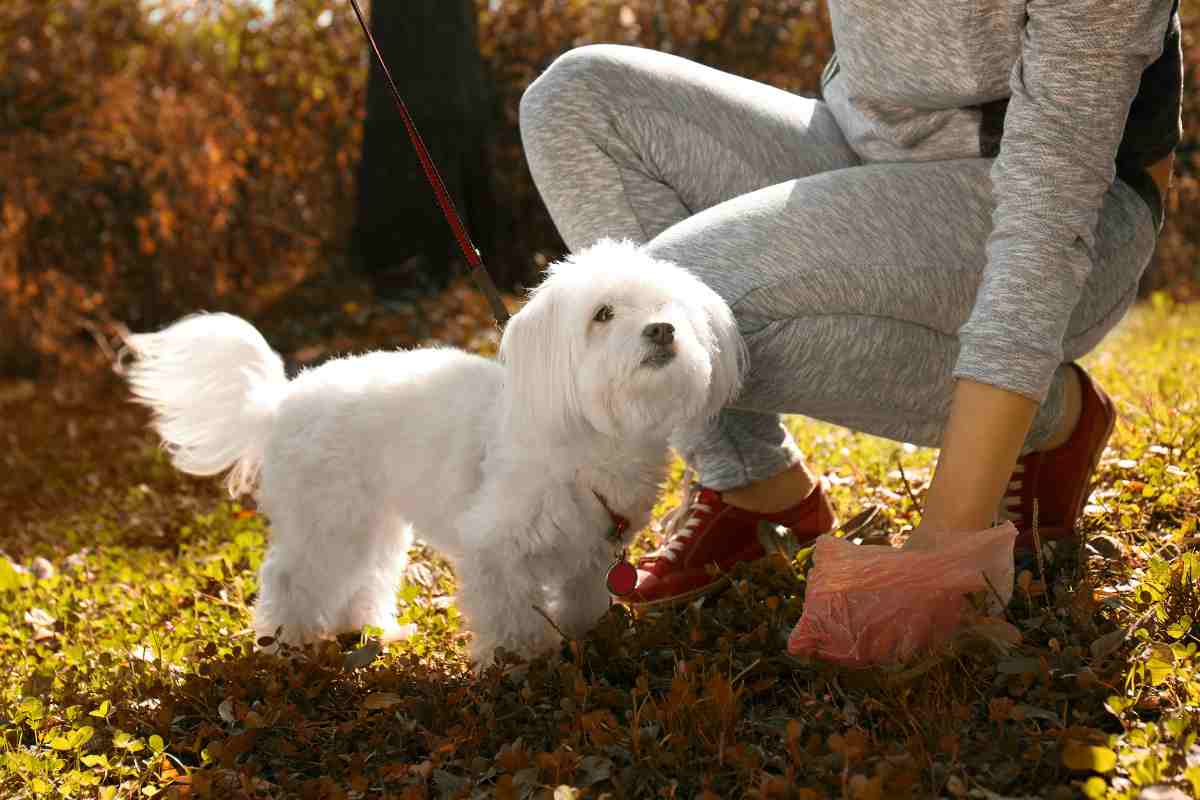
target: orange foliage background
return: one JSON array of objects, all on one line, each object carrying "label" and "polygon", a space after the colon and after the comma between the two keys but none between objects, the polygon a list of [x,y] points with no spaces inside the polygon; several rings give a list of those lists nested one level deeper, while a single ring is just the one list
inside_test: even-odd
[{"label": "orange foliage background", "polygon": [[[345,270],[367,73],[366,49],[348,3],[343,0],[278,1],[269,19],[249,0],[201,0],[177,6],[118,0],[6,0],[0,6],[0,345],[0,373],[78,365],[79,354],[96,350],[66,346],[110,334],[119,322],[137,330],[155,327],[191,310],[221,308],[253,316],[310,276]],[[501,250],[484,257],[517,265],[527,279],[562,247],[528,177],[517,132],[517,104],[524,87],[558,54],[576,45],[603,40],[662,49],[795,91],[813,95],[831,44],[824,3],[816,0],[754,0],[718,2],[582,0],[479,0],[481,50],[496,86],[493,133],[497,194],[511,204],[517,224]],[[1195,128],[1189,124],[1168,224],[1150,282],[1188,296],[1195,287],[1197,182],[1191,158]],[[1187,119],[1194,119],[1196,47],[1189,28]],[[1184,0],[1185,28],[1193,8],[1200,0]]]}]

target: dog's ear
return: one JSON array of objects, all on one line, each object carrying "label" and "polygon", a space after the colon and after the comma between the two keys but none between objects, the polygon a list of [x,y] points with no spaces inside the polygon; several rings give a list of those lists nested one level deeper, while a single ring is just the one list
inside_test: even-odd
[{"label": "dog's ear", "polygon": [[705,412],[708,417],[716,416],[720,410],[732,402],[739,394],[748,364],[747,350],[730,307],[718,294],[694,276],[690,276],[695,283],[695,291],[704,312],[707,330],[711,340],[709,350],[712,355],[712,374]]},{"label": "dog's ear", "polygon": [[532,435],[542,434],[557,435],[567,433],[583,419],[580,397],[576,384],[575,330],[570,320],[565,320],[562,305],[552,287],[544,284],[505,326],[499,349],[499,359],[505,367],[504,402],[504,423]]}]

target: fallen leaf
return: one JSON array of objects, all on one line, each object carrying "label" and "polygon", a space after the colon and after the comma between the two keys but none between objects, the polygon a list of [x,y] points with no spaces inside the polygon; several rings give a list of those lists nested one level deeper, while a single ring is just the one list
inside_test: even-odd
[{"label": "fallen leaf", "polygon": [[39,628],[48,628],[54,625],[57,620],[43,609],[35,607],[24,613],[24,621],[29,624]]},{"label": "fallen leaf", "polygon": [[403,698],[399,695],[387,692],[371,693],[365,697],[362,704],[363,708],[370,710],[386,709],[403,702]]},{"label": "fallen leaf", "polygon": [[1100,556],[1107,559],[1113,559],[1119,557],[1123,552],[1123,547],[1121,543],[1113,537],[1104,535],[1095,535],[1088,539],[1087,545]]},{"label": "fallen leaf", "polygon": [[435,580],[432,570],[427,566],[418,562],[413,562],[408,567],[405,573],[405,578],[412,581],[425,588],[432,588],[435,582]]},{"label": "fallen leaf", "polygon": [[343,660],[343,669],[350,671],[355,670],[368,665],[374,661],[380,654],[382,649],[379,643],[375,642],[369,642],[369,643],[346,654]]},{"label": "fallen leaf", "polygon": [[300,363],[307,363],[312,362],[320,358],[326,353],[326,349],[320,345],[312,345],[300,349],[293,354],[293,358]]},{"label": "fallen leaf", "polygon": [[1002,674],[1026,674],[1037,673],[1040,668],[1040,663],[1039,659],[1031,657],[1023,657],[1003,660],[997,663],[997,671]]},{"label": "fallen leaf", "polygon": [[1128,635],[1127,631],[1123,627],[1095,639],[1090,646],[1090,651],[1094,659],[1101,659],[1106,657],[1117,651],[1124,643]]},{"label": "fallen leaf", "polygon": [[1041,719],[1052,722],[1061,727],[1062,722],[1058,714],[1052,711],[1045,709],[1025,704],[1016,704],[1013,711],[1027,718],[1034,718]]},{"label": "fallen leaf", "polygon": [[157,655],[154,649],[145,645],[136,645],[130,651],[130,656],[139,660],[152,663],[157,661]]},{"label": "fallen leaf", "polygon": [[1189,796],[1178,787],[1164,784],[1156,784],[1143,787],[1137,797],[1137,800],[1189,800]]},{"label": "fallen leaf", "polygon": [[1073,740],[1066,742],[1062,750],[1061,757],[1063,765],[1070,769],[1078,771],[1092,771],[1100,773],[1110,772],[1116,766],[1117,756],[1110,748],[1090,745]]},{"label": "fallen leaf", "polygon": [[437,769],[432,770],[433,781],[443,796],[455,796],[462,792],[470,786],[470,779],[456,775],[445,770]]},{"label": "fallen leaf", "polygon": [[0,592],[12,590],[16,589],[20,587],[20,576],[25,570],[19,565],[13,564],[5,558],[0,557]]}]

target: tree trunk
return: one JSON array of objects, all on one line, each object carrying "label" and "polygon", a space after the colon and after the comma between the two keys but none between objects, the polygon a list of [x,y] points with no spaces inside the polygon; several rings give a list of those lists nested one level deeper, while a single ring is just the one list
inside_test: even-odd
[{"label": "tree trunk", "polygon": [[[405,102],[471,236],[485,258],[493,248],[497,224],[486,143],[495,119],[477,41],[475,0],[373,0],[369,24]],[[383,76],[372,58],[361,161],[359,166],[355,225],[351,243],[353,261],[369,277],[382,300],[401,300],[439,289],[465,267],[465,260],[437,204]],[[508,282],[488,264],[494,278],[502,284]]]}]

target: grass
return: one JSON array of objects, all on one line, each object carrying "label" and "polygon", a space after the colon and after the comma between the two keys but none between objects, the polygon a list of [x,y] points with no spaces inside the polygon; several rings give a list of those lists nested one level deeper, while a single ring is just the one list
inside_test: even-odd
[{"label": "grass", "polygon": [[[762,565],[738,571],[731,590],[706,606],[635,618],[615,606],[588,638],[531,663],[501,662],[477,679],[467,672],[451,573],[433,553],[417,552],[400,592],[405,619],[420,628],[413,640],[380,648],[369,636],[283,657],[255,653],[247,624],[268,525],[256,512],[221,499],[215,483],[175,474],[113,378],[0,386],[5,483],[0,489],[0,666],[0,797],[91,797],[708,797],[1136,797],[1145,786],[1175,787],[1180,796],[1200,796],[1200,530],[1200,308],[1157,300],[1141,305],[1085,364],[1117,401],[1121,417],[1083,521],[1090,543],[1047,584],[1037,575],[1024,575],[1007,613],[1024,638],[1007,656],[967,650],[908,679],[797,664],[783,645],[803,606],[803,572]],[[934,454],[813,422],[792,421],[810,461],[828,476],[842,518],[871,502],[885,506],[879,536],[897,540],[915,523]],[[675,501],[678,465],[661,509]]]}]

